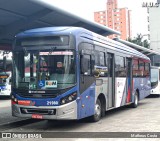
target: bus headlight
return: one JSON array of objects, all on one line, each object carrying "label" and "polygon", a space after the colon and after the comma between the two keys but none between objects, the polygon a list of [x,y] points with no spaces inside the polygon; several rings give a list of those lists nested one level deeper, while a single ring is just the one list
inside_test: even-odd
[{"label": "bus headlight", "polygon": [[13,94],[11,97],[12,101],[14,98]]},{"label": "bus headlight", "polygon": [[17,103],[18,102],[16,97],[15,99],[14,97],[14,101]]},{"label": "bus headlight", "polygon": [[15,96],[13,94],[11,97],[11,100],[17,104],[18,102],[17,98],[13,97]]},{"label": "bus headlight", "polygon": [[77,93],[75,92],[65,97],[61,98],[60,103],[62,105],[70,102],[76,100],[77,96]]}]

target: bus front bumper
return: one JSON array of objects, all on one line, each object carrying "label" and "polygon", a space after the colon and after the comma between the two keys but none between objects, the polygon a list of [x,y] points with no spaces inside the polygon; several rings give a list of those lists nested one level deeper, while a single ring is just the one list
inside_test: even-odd
[{"label": "bus front bumper", "polygon": [[159,95],[160,93],[160,92],[159,88],[155,89],[151,89],[150,94],[155,94]]},{"label": "bus front bumper", "polygon": [[58,106],[27,106],[15,104],[12,105],[12,116],[21,117],[29,118],[44,119],[51,119],[64,120],[77,119],[77,102],[75,101],[68,103],[64,105]]}]

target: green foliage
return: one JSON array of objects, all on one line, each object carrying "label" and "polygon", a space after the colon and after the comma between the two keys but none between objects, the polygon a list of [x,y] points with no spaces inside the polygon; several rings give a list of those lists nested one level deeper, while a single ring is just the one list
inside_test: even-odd
[{"label": "green foliage", "polygon": [[142,41],[143,37],[143,35],[139,34],[136,35],[138,36],[133,38],[135,39],[128,38],[127,41],[131,42],[138,45],[142,46],[146,48],[149,48],[150,45],[147,39],[146,39]]}]

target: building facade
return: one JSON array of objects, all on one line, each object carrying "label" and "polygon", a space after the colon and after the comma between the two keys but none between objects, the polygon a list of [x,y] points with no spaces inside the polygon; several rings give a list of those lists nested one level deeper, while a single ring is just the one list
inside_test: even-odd
[{"label": "building facade", "polygon": [[[121,34],[120,38],[124,40],[125,40],[131,37],[131,11],[126,8],[118,8],[118,4],[117,0],[108,0],[106,6],[106,10],[102,11],[94,12],[94,18],[95,22],[97,22],[103,25],[108,26],[108,27],[118,31],[122,33]],[[114,38],[118,36],[117,35],[114,35],[110,36],[110,38]]]},{"label": "building facade", "polygon": [[[158,4],[159,2],[159,7],[154,7],[153,9],[153,7],[148,9],[149,15],[149,23],[150,39],[150,49],[151,49],[155,51],[160,52],[160,25],[159,27],[160,23],[160,0],[157,0]],[[160,55],[155,55],[151,57],[152,63],[152,65],[156,66],[160,66]]]},{"label": "building facade", "polygon": [[150,49],[152,49],[156,51],[160,52],[160,7],[156,8],[149,8],[149,23],[150,39]]}]

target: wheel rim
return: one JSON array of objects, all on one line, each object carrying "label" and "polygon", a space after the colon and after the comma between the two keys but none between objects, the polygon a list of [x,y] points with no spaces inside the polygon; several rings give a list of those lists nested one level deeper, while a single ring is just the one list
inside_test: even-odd
[{"label": "wheel rim", "polygon": [[98,117],[100,117],[101,112],[101,108],[99,104],[96,104],[95,107],[95,115]]}]

